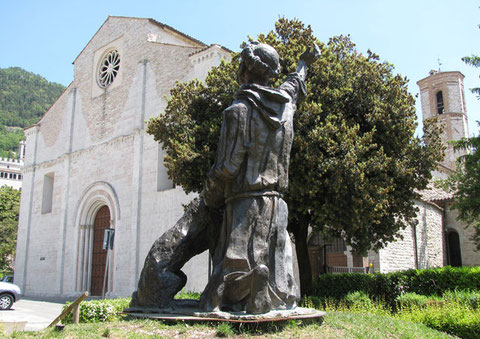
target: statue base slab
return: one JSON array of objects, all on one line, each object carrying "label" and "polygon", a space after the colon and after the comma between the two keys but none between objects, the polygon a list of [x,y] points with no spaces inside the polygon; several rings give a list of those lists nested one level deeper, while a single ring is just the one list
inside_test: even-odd
[{"label": "statue base slab", "polygon": [[206,312],[200,309],[199,304],[197,300],[188,300],[174,300],[168,307],[160,308],[149,308],[133,307],[125,309],[123,313],[128,314],[137,318],[144,318],[155,319],[170,322],[221,322],[244,323],[253,323],[278,322],[296,320],[322,322],[326,313],[318,310],[298,307],[290,310],[272,310],[266,313],[260,314],[248,314],[244,312]]}]

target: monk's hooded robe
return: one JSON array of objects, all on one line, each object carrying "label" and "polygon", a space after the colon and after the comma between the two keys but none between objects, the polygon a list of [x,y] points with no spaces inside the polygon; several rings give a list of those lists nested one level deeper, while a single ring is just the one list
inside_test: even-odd
[{"label": "monk's hooded robe", "polygon": [[216,160],[205,183],[204,196],[207,206],[225,208],[222,227],[213,259],[213,273],[202,296],[201,303],[206,310],[248,311],[248,303],[259,297],[251,293],[251,272],[260,265],[268,266],[268,292],[266,298],[270,309],[293,309],[299,297],[299,291],[294,278],[291,241],[287,231],[288,209],[283,197],[288,185],[288,168],[293,136],[293,119],[298,99],[305,96],[306,92],[304,81],[295,73],[288,76],[285,82],[277,89],[255,84],[245,84],[240,87],[232,104],[223,113],[223,121]]}]

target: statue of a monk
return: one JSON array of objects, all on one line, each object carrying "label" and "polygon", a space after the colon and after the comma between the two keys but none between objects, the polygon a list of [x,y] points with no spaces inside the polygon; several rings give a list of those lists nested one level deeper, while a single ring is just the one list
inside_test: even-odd
[{"label": "statue of a monk", "polygon": [[252,43],[243,48],[238,76],[241,85],[232,104],[223,113],[223,121],[216,160],[205,183],[204,199],[207,206],[216,208],[223,207],[224,213],[222,227],[213,258],[213,274],[202,296],[201,304],[206,311],[244,311],[251,314],[265,313],[271,310],[294,309],[299,298],[299,291],[294,278],[291,241],[287,231],[288,209],[283,197],[288,185],[288,169],[293,136],[293,120],[297,102],[306,95],[305,80],[306,69],[319,55],[318,47],[303,53],[300,58],[296,72],[289,75],[279,88],[271,88],[267,84],[280,73],[279,55],[269,44]]}]

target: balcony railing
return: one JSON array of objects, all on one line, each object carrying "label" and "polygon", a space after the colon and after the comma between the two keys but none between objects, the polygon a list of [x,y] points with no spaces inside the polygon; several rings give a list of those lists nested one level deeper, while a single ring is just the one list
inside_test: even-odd
[{"label": "balcony railing", "polygon": [[369,267],[349,267],[333,266],[329,266],[327,267],[328,273],[336,274],[347,273],[362,273],[367,274],[369,271]]}]

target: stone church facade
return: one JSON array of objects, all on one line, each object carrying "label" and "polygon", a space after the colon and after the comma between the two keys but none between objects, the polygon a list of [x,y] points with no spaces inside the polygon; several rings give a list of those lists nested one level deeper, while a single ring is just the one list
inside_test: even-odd
[{"label": "stone church facade", "polygon": [[[26,295],[47,296],[73,296],[87,290],[93,295],[129,296],[135,288],[145,258],[154,240],[174,224],[183,213],[182,205],[190,202],[194,195],[186,195],[180,187],[174,187],[168,178],[163,163],[164,154],[160,146],[145,132],[146,120],[161,113],[166,107],[166,98],[176,81],[186,81],[196,78],[203,80],[211,67],[230,57],[230,51],[218,45],[207,45],[168,26],[151,19],[109,17],[74,61],[74,80],[38,123],[26,129],[26,150],[15,268],[15,281]],[[188,263],[185,270],[189,277],[186,290],[201,290],[207,282],[208,255],[204,253]],[[111,228],[115,230],[113,250],[108,253],[109,264],[106,271],[107,251],[102,248],[105,228]]]}]

